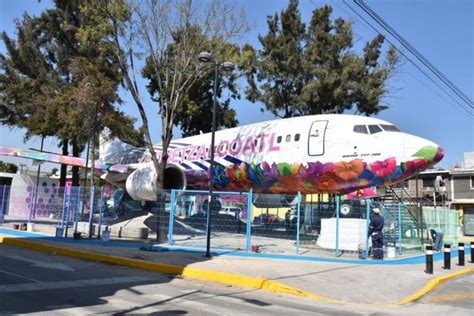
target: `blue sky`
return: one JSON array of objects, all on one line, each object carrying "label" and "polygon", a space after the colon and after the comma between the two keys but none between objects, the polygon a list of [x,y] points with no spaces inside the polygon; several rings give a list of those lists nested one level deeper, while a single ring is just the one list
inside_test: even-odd
[{"label": "blue sky", "polygon": [[[474,0],[366,0],[365,2],[469,97],[474,100]],[[465,112],[457,103],[444,93],[406,60],[402,58],[402,63],[394,77],[389,82],[391,92],[384,101],[390,104],[389,109],[380,113],[377,117],[392,122],[404,131],[432,140],[445,149],[446,155],[439,166],[448,167],[457,162],[462,162],[464,152],[474,151],[474,119]],[[249,21],[254,28],[241,40],[260,48],[257,36],[267,32],[266,17],[287,8],[287,1],[279,0],[241,0],[236,2],[244,7]],[[321,5],[328,4],[333,7],[333,18],[342,17],[353,21],[354,27],[355,49],[360,48],[366,42],[374,37],[376,33],[340,0],[324,1],[300,1],[300,9],[304,22],[309,22],[313,10]],[[14,19],[21,17],[26,10],[30,15],[37,15],[43,10],[52,6],[51,1],[21,0],[1,0],[0,5],[1,30],[7,32],[11,37],[14,33]],[[260,113],[261,105],[251,103],[245,100],[237,100],[232,105],[237,112],[241,125],[274,118],[270,113]],[[0,145],[21,148],[40,147],[40,138],[23,143],[24,130],[0,127]],[[149,99],[144,91],[143,96],[147,105],[154,141],[158,143],[161,133],[161,124],[156,113],[156,106]],[[125,105],[121,108],[132,116],[140,117],[129,95],[123,94]],[[348,2],[372,24],[400,48],[401,46],[349,0]],[[56,140],[45,139],[45,150],[60,152],[56,145]],[[31,162],[0,157],[0,160],[26,164],[31,166]],[[0,52],[5,53],[4,43],[0,41]],[[444,85],[443,89],[448,90]]]}]

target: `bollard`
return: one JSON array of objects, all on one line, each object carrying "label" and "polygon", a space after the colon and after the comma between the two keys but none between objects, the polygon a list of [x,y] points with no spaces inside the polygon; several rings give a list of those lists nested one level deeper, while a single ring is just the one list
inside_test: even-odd
[{"label": "bollard", "polygon": [[445,244],[444,247],[444,265],[443,269],[451,270],[451,249],[450,244]]},{"label": "bollard", "polygon": [[426,245],[426,268],[425,273],[429,274],[433,274],[433,246],[431,245]]},{"label": "bollard", "polygon": [[470,246],[471,259],[470,263],[474,263],[474,241],[471,241]]},{"label": "bollard", "polygon": [[460,266],[464,266],[465,264],[465,256],[464,247],[464,243],[458,243],[458,254],[459,252],[458,259],[458,265]]}]

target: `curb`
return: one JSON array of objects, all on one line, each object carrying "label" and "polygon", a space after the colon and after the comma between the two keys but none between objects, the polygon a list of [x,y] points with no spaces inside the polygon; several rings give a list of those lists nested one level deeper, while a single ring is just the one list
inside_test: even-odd
[{"label": "curb", "polygon": [[119,257],[70,249],[57,246],[48,245],[37,242],[28,241],[13,237],[3,236],[0,235],[0,243],[27,248],[39,251],[86,260],[95,261],[116,265],[126,266],[174,275],[196,279],[259,289],[284,294],[289,294],[311,298],[326,302],[343,304],[344,302],[335,300],[295,288],[280,282],[266,279],[243,276],[239,275],[200,269],[177,266]]},{"label": "curb", "polygon": [[447,281],[469,273],[474,273],[474,268],[468,268],[462,270],[445,275],[431,280],[421,289],[416,292],[410,296],[400,301],[392,303],[398,305],[404,305],[415,301],[419,299],[434,289]]},{"label": "curb", "polygon": [[125,266],[174,275],[207,281],[265,290],[266,291],[299,296],[309,298],[328,303],[345,304],[378,305],[404,305],[413,302],[417,300],[445,282],[451,279],[470,273],[474,273],[474,267],[465,269],[430,280],[425,286],[413,294],[399,301],[384,303],[354,303],[336,300],[314,293],[298,289],[280,282],[266,279],[243,276],[233,274],[200,269],[177,266],[151,262],[135,259],[124,258],[110,255],[106,255],[78,250],[74,250],[58,246],[48,245],[39,242],[27,241],[21,238],[5,236],[0,234],[0,243],[27,248],[39,251],[92,261],[96,261],[116,265]]}]

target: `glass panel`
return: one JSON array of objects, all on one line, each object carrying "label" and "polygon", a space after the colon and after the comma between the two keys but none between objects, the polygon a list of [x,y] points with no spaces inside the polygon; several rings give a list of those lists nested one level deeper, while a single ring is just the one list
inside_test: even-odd
[{"label": "glass panel", "polygon": [[391,132],[400,132],[400,129],[393,125],[382,124],[380,125],[383,129],[383,130]]},{"label": "glass panel", "polygon": [[368,127],[371,134],[374,134],[382,131],[381,127],[377,125],[369,125]]},{"label": "glass panel", "polygon": [[368,134],[368,133],[367,129],[365,125],[355,125],[353,129],[354,132],[359,133]]}]

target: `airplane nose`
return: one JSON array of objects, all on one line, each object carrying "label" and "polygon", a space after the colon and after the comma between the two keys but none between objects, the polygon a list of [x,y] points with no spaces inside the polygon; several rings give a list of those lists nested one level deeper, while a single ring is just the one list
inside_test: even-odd
[{"label": "airplane nose", "polygon": [[434,162],[438,162],[442,160],[445,154],[444,148],[443,150],[442,148],[438,146],[437,149],[437,150],[433,159]]},{"label": "airplane nose", "polygon": [[412,135],[408,135],[405,139],[405,153],[409,156],[408,160],[412,160],[414,157],[426,159],[425,160],[430,163],[436,163],[441,161],[445,154],[444,150],[437,144],[429,140],[419,137]]}]

